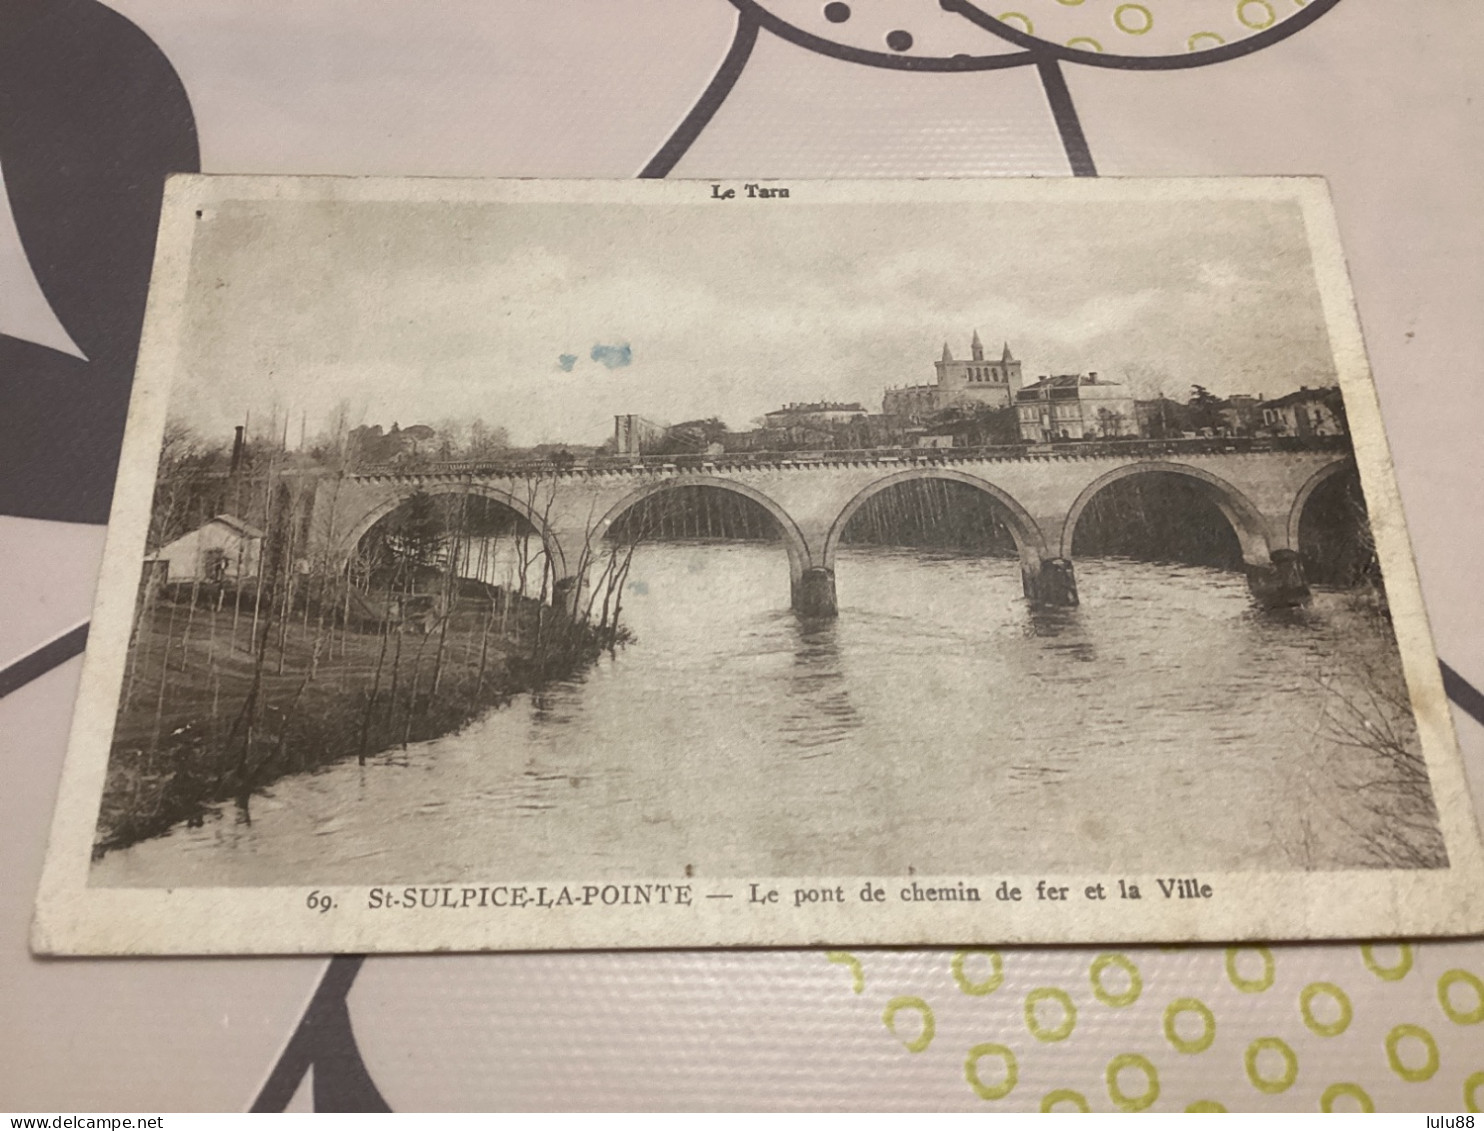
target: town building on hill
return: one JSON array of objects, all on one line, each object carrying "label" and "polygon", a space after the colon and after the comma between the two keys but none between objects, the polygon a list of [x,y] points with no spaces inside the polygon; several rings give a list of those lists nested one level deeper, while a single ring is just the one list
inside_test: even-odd
[{"label": "town building on hill", "polygon": [[1036,443],[1072,439],[1132,437],[1138,434],[1135,403],[1127,387],[1120,383],[1102,380],[1095,371],[1088,374],[1068,374],[1043,377],[1033,384],[1020,389],[1015,397],[1021,439]]},{"label": "town building on hill", "polygon": [[1349,431],[1340,391],[1337,387],[1311,388],[1302,385],[1298,391],[1261,403],[1262,428],[1271,435],[1297,437],[1346,435]]},{"label": "town building on hill", "polygon": [[731,453],[780,452],[806,450],[825,450],[852,446],[841,441],[840,430],[815,427],[804,423],[782,428],[758,428],[743,432],[728,433],[720,445],[723,451]]},{"label": "town building on hill", "polygon": [[1013,357],[1006,341],[999,361],[987,360],[979,335],[974,331],[969,359],[956,360],[946,342],[940,359],[935,363],[936,381],[932,384],[889,388],[884,393],[882,414],[917,422],[954,405],[985,405],[997,408],[1009,407],[1021,385],[1021,362]]},{"label": "town building on hill", "polygon": [[1162,394],[1154,398],[1134,401],[1136,431],[1140,436],[1153,439],[1178,438],[1189,429],[1190,413],[1189,406]]},{"label": "town building on hill", "polygon": [[620,455],[640,455],[662,441],[668,432],[668,426],[637,414],[615,415],[614,440],[614,453]]},{"label": "town building on hill", "polygon": [[1226,398],[1224,405],[1218,411],[1228,435],[1241,436],[1250,436],[1262,425],[1263,395],[1234,394]]},{"label": "town building on hill", "polygon": [[848,424],[864,419],[868,415],[866,408],[857,402],[822,402],[792,403],[764,414],[763,425],[765,429],[779,429],[803,426],[817,428]]}]

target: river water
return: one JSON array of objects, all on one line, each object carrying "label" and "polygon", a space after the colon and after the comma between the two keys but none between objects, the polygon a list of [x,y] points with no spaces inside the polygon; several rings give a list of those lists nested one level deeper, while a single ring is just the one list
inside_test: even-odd
[{"label": "river water", "polygon": [[778,545],[737,542],[645,545],[634,557],[623,612],[637,639],[574,681],[519,698],[453,735],[278,782],[252,801],[250,823],[229,804],[202,824],[110,853],[93,870],[97,885],[260,885],[670,877],[689,865],[697,876],[957,874],[1323,868],[1370,863],[1340,817],[1361,766],[1331,741],[1333,701],[1322,685],[1360,667],[1397,672],[1389,631],[1345,594],[1319,592],[1309,609],[1273,613],[1253,607],[1242,576],[1205,568],[1098,559],[1077,562],[1083,604],[1077,609],[1032,611],[1022,598],[1018,562],[880,548],[842,547],[837,564],[839,619],[806,624],[789,611],[786,556]]}]

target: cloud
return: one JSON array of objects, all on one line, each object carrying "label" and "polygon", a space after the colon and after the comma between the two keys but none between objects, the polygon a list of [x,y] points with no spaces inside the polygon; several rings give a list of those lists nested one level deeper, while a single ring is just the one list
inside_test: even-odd
[{"label": "cloud", "polygon": [[[316,423],[346,399],[370,422],[497,414],[515,443],[594,440],[610,432],[612,414],[634,412],[672,421],[717,415],[736,428],[789,400],[857,400],[875,409],[886,386],[930,381],[944,339],[961,358],[975,327],[994,356],[1007,338],[1028,379],[1050,372],[1156,370],[1174,391],[1198,381],[1219,392],[1285,392],[1329,365],[1322,313],[1307,265],[1301,216],[1248,205],[1202,203],[1147,215],[1139,209],[879,207],[777,211],[744,225],[719,209],[606,208],[548,205],[447,210],[233,206],[203,231],[198,254],[227,285],[195,292],[173,412],[221,436],[251,408],[254,422],[279,411]],[[575,373],[588,358],[612,378],[574,386],[551,372]]]}]

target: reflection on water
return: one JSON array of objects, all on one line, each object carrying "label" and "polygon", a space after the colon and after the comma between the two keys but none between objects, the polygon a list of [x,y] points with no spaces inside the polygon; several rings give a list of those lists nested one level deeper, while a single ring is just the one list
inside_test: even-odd
[{"label": "reflection on water", "polygon": [[875,874],[1330,867],[1363,863],[1335,814],[1347,768],[1325,735],[1325,697],[1318,681],[1358,654],[1395,671],[1389,636],[1339,594],[1319,594],[1311,608],[1273,615],[1254,608],[1241,577],[1204,568],[1115,561],[1079,562],[1080,608],[1028,609],[1015,561],[847,546],[838,558],[839,620],[803,623],[787,609],[787,565],[780,547],[745,543],[645,545],[635,556],[623,607],[637,640],[580,677],[490,712],[461,733],[277,783],[253,801],[250,825],[228,807],[204,825],[108,854],[95,870],[94,883],[200,885],[350,883],[672,875],[691,865],[697,875]]}]

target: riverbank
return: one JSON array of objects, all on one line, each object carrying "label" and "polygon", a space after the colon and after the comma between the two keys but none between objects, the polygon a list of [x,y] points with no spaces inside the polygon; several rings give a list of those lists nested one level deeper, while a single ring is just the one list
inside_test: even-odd
[{"label": "riverbank", "polygon": [[395,627],[329,628],[310,611],[273,623],[235,602],[203,600],[204,594],[184,592],[152,601],[137,627],[118,715],[95,838],[95,856],[163,833],[180,822],[199,823],[211,805],[233,801],[250,820],[252,795],[286,775],[313,772],[333,763],[456,732],[486,711],[507,704],[514,695],[575,675],[615,642],[613,635],[563,617],[529,599],[512,598],[504,612],[459,610],[427,632]]}]

